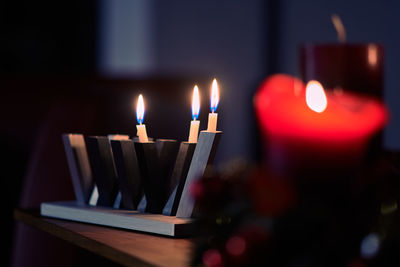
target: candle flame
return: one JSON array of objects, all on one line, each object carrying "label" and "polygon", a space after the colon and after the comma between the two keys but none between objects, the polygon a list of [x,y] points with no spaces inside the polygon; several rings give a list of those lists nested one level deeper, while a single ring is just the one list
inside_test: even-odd
[{"label": "candle flame", "polygon": [[312,80],[307,83],[306,90],[306,102],[308,107],[312,110],[318,113],[322,112],[326,109],[327,105],[327,98],[323,87],[318,81]]},{"label": "candle flame", "polygon": [[212,83],[211,96],[210,107],[213,114],[216,110],[218,106],[219,102],[219,91],[218,84],[215,78],[214,79]]},{"label": "candle flame", "polygon": [[192,101],[192,119],[195,120],[198,118],[200,109],[199,91],[198,87],[196,84],[194,87]]},{"label": "candle flame", "polygon": [[136,113],[137,121],[139,124],[142,124],[143,122],[145,110],[143,98],[143,97],[141,93],[138,98],[136,109]]},{"label": "candle flame", "polygon": [[331,17],[332,22],[337,32],[339,42],[343,42],[342,43],[346,42],[346,31],[341,19],[338,15],[334,14]]}]

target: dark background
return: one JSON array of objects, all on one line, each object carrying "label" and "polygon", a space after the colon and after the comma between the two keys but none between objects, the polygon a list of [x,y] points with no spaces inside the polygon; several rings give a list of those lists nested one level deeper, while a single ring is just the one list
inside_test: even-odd
[{"label": "dark background", "polygon": [[[41,201],[67,199],[73,196],[60,136],[64,131],[98,135],[113,133],[135,134],[134,100],[140,91],[144,94],[147,107],[145,121],[150,137],[186,139],[190,118],[190,96],[194,83],[198,83],[202,99],[201,120],[204,129],[208,110],[209,86],[213,77],[217,77],[221,87],[218,128],[224,131],[217,157],[217,164],[237,158],[256,161],[259,154],[255,121],[252,112],[252,97],[258,85],[268,74],[283,72],[298,75],[298,45],[305,42],[336,42],[336,34],[330,20],[331,13],[339,13],[345,25],[349,42],[379,42],[385,46],[385,100],[391,110],[391,121],[385,131],[385,147],[392,149],[400,148],[398,120],[400,120],[399,93],[397,77],[400,70],[400,37],[398,33],[400,5],[399,1],[334,1],[290,0],[186,1],[182,0],[50,1],[19,1],[3,0],[0,4],[0,67],[1,103],[0,107],[3,181],[2,203],[5,225],[2,229],[2,239],[6,246],[2,260],[5,266],[12,261],[14,266],[55,265],[58,253],[50,257],[52,248],[36,249],[57,242],[21,225],[14,227],[12,212],[15,207],[29,208],[38,206]],[[73,248],[66,244],[61,244],[62,249],[53,244],[54,251],[64,250],[68,258],[63,264],[70,265],[78,261],[82,264],[93,256]],[[43,241],[38,243],[34,237],[40,236]],[[108,262],[98,259],[101,264]]]}]

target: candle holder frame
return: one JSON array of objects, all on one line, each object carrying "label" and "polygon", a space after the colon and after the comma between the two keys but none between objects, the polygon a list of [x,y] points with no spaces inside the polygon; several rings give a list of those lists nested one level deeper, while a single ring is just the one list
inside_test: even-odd
[{"label": "candle holder frame", "polygon": [[87,136],[85,140],[86,145],[93,176],[95,182],[98,190],[98,200],[96,205],[100,206],[113,207],[118,207],[119,205],[118,192],[119,194],[118,185],[118,181],[113,156],[111,149],[111,145],[108,137],[104,136]]},{"label": "candle holder frame", "polygon": [[140,172],[139,171],[139,165],[136,154],[136,152],[133,141],[129,139],[127,140],[111,140],[111,146],[118,178],[119,183],[118,183],[121,194],[121,208],[125,209],[136,210],[138,206],[139,202],[143,195],[143,189]]},{"label": "candle holder frame", "polygon": [[[192,216],[195,204],[189,193],[190,184],[201,177],[213,161],[222,132],[213,132],[201,131],[197,144],[182,142],[179,147],[179,152],[176,152],[178,143],[175,141],[175,153],[172,161],[169,151],[173,151],[173,146],[168,146],[168,142],[162,141],[157,151],[156,142],[138,143],[131,140],[114,140],[107,143],[110,149],[108,157],[119,163],[114,163],[116,168],[124,168],[121,159],[132,153],[132,148],[136,150],[138,169],[143,171],[149,176],[161,171],[150,167],[161,165],[159,160],[164,158],[162,153],[163,149],[171,163],[167,164],[170,168],[171,174],[166,169],[164,177],[151,177],[155,179],[148,184],[146,189],[150,191],[149,199],[144,198],[147,212],[142,213],[137,210],[131,210],[100,206],[92,206],[75,201],[65,202],[49,202],[41,204],[41,215],[49,217],[71,220],[125,229],[134,230],[170,236],[187,236],[192,232],[193,221]],[[106,150],[105,139],[97,137],[86,137],[90,145],[89,154],[97,149],[98,156]],[[163,204],[161,194],[152,199],[153,195],[160,191],[160,188],[169,193],[169,200],[173,200],[170,212],[165,212],[169,205],[165,196]],[[153,188],[154,182],[164,179],[165,187]],[[122,152],[122,146],[129,146],[130,143],[131,148],[129,153]],[[171,212],[174,208],[178,212],[176,217]],[[149,214],[148,212],[157,210],[157,214]],[[182,189],[181,197],[176,193]],[[142,171],[139,172],[143,183]],[[120,190],[123,196],[124,190]],[[121,178],[117,174],[115,177]],[[166,215],[160,214],[162,211]]]}]

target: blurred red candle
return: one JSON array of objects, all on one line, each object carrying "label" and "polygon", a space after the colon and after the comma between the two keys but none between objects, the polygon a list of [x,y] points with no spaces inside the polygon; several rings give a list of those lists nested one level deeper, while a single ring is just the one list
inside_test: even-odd
[{"label": "blurred red candle", "polygon": [[303,81],[317,80],[323,84],[326,88],[341,88],[344,90],[365,93],[381,98],[383,93],[383,83],[384,51],[383,46],[375,43],[357,44],[350,44],[346,43],[336,44],[316,44],[311,43],[300,46],[300,73]]},{"label": "blurred red candle", "polygon": [[300,170],[306,170],[322,168],[332,169],[353,166],[362,160],[367,144],[371,137],[383,127],[387,120],[387,110],[381,102],[371,97],[342,91],[325,91],[317,81],[309,82],[307,88],[302,81],[288,75],[277,74],[268,78],[260,87],[254,99],[255,108],[262,134],[266,142],[266,158],[268,166],[282,173],[286,174]]}]

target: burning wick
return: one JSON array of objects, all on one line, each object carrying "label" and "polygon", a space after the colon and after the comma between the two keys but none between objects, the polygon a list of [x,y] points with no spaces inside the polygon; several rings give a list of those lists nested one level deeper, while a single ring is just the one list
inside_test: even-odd
[{"label": "burning wick", "polygon": [[345,43],[346,41],[346,31],[341,19],[338,15],[334,14],[331,17],[332,22],[337,32],[339,42]]}]

